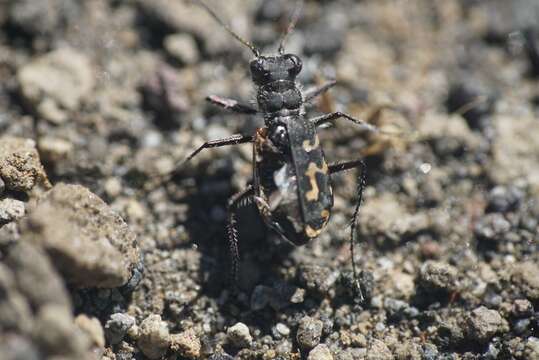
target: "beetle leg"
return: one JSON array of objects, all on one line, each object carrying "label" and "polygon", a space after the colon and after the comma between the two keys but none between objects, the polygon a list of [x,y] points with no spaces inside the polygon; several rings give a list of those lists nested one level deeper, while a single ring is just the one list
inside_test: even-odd
[{"label": "beetle leg", "polygon": [[258,113],[258,110],[246,104],[243,104],[234,99],[224,98],[215,95],[211,95],[207,97],[206,96],[206,100],[211,103],[222,108],[238,113],[243,114],[254,114]]},{"label": "beetle leg", "polygon": [[205,143],[198,148],[193,152],[184,160],[179,162],[174,165],[171,171],[156,177],[158,186],[170,180],[186,162],[190,161],[194,157],[200,152],[204,149],[210,148],[219,147],[230,145],[234,145],[252,142],[253,138],[252,136],[246,136],[238,134],[222,139],[212,140]]},{"label": "beetle leg", "polygon": [[229,137],[222,139],[212,140],[207,142],[202,145],[196,150],[189,155],[183,162],[188,162],[201,151],[208,148],[219,147],[230,145],[234,145],[252,142],[253,138],[252,136],[247,136],[239,134],[236,134]]},{"label": "beetle leg", "polygon": [[228,217],[227,232],[232,265],[231,268],[231,277],[234,287],[238,285],[239,255],[238,240],[239,240],[237,227],[236,226],[236,212],[238,209],[247,205],[253,201],[253,196],[254,190],[252,186],[250,186],[245,189],[235,194],[229,199],[228,206]]},{"label": "beetle leg", "polygon": [[330,174],[336,173],[353,168],[360,167],[361,172],[359,178],[357,193],[358,195],[351,223],[350,245],[351,257],[354,281],[354,287],[360,302],[364,302],[364,297],[362,292],[356,265],[354,253],[354,249],[355,237],[357,225],[357,221],[361,204],[363,199],[363,193],[366,186],[366,165],[364,161],[360,159],[358,160],[343,162],[330,165],[329,170]]},{"label": "beetle leg", "polygon": [[370,124],[365,121],[355,118],[349,115],[342,112],[333,112],[335,113],[326,114],[316,117],[310,120],[318,127],[322,125],[333,121],[340,118],[343,118],[350,121],[359,126],[365,130],[373,132],[379,132],[379,129],[375,126]]},{"label": "beetle leg", "polygon": [[307,102],[315,98],[316,97],[321,95],[326,92],[331,88],[336,85],[336,81],[332,80],[320,86],[307,90],[304,94],[304,101]]}]

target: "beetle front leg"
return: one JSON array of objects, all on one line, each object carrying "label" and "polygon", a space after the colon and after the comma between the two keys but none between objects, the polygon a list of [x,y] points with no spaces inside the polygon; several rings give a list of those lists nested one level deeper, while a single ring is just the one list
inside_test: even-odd
[{"label": "beetle front leg", "polygon": [[249,105],[243,104],[234,99],[224,98],[215,95],[211,95],[206,97],[206,101],[211,103],[222,108],[238,113],[243,114],[254,114],[258,113],[258,110],[254,108]]}]

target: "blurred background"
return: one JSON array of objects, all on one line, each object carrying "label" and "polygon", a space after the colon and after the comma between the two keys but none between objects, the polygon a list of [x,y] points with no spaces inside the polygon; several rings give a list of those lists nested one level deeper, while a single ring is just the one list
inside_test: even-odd
[{"label": "blurred background", "polygon": [[[288,39],[285,51],[301,56],[304,68],[298,79],[305,90],[335,78],[337,86],[307,107],[307,117],[341,110],[382,128],[385,134],[367,134],[344,120],[318,132],[329,163],[364,158],[367,164],[367,188],[360,212],[356,256],[367,301],[358,305],[350,288],[349,224],[355,206],[358,171],[352,170],[334,177],[335,204],[328,230],[310,244],[296,249],[265,229],[254,208],[243,208],[239,218],[241,267],[239,293],[233,295],[227,276],[230,268],[225,230],[227,198],[252,181],[252,151],[250,144],[203,151],[164,185],[157,180],[204,142],[238,133],[251,134],[264,123],[260,117],[232,114],[207,104],[205,96],[216,95],[253,102],[255,93],[248,67],[252,52],[229,35],[195,1],[179,0],[0,0],[0,359],[233,359],[539,359],[539,1],[343,0],[306,1],[295,32]],[[296,2],[280,0],[206,2],[235,31],[269,54],[276,52],[280,35],[287,27]]]}]

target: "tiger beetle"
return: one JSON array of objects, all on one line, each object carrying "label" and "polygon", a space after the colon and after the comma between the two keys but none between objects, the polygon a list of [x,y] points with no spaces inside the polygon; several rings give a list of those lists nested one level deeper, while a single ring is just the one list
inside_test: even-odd
[{"label": "tiger beetle", "polygon": [[358,197],[352,218],[350,244],[355,290],[361,303],[363,299],[354,257],[354,238],[359,210],[365,185],[366,165],[361,159],[328,165],[315,128],[342,118],[350,121],[368,131],[379,131],[376,127],[342,112],[335,112],[309,119],[305,115],[305,104],[327,91],[336,84],[334,80],[305,92],[301,91],[296,79],[302,68],[302,62],[298,55],[285,53],[284,48],[285,41],[295,27],[304,1],[298,2],[287,29],[281,37],[277,55],[262,55],[259,49],[235,33],[203,0],[196,0],[227,32],[253,52],[254,58],[250,63],[251,78],[257,89],[257,108],[234,100],[213,95],[206,98],[210,103],[240,114],[262,114],[265,126],[257,129],[254,135],[236,135],[206,142],[189,155],[185,162],[190,160],[204,149],[248,143],[253,143],[253,182],[247,188],[231,197],[228,204],[228,225],[227,230],[232,262],[232,276],[235,286],[238,278],[239,264],[238,235],[236,215],[238,209],[254,202],[267,226],[289,242],[297,246],[304,245],[320,235],[328,223],[333,205],[333,194],[330,175],[360,166],[361,170],[358,186]]}]

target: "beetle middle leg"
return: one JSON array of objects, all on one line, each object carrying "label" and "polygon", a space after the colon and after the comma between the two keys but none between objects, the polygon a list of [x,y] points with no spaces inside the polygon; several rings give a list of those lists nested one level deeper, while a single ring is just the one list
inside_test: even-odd
[{"label": "beetle middle leg", "polygon": [[357,220],[360,208],[363,198],[363,193],[366,186],[366,163],[361,159],[357,160],[342,162],[329,165],[329,173],[332,174],[359,167],[361,172],[359,176],[356,205],[354,211],[352,218],[351,225],[350,244],[351,258],[355,289],[353,290],[357,291],[358,297],[360,302],[364,302],[364,298],[359,280],[355,259],[354,252],[355,235],[357,226]]},{"label": "beetle middle leg", "polygon": [[239,254],[238,239],[239,241],[238,231],[236,225],[237,222],[236,217],[236,213],[239,209],[252,203],[253,199],[254,190],[252,186],[250,186],[245,189],[235,194],[229,199],[228,206],[228,217],[227,232],[232,265],[231,268],[231,278],[235,288],[238,284]]},{"label": "beetle middle leg", "polygon": [[375,126],[370,124],[365,121],[355,118],[345,113],[341,112],[333,112],[335,113],[326,114],[316,117],[310,120],[315,124],[316,128],[317,127],[335,120],[341,118],[348,120],[361,127],[365,130],[373,132],[379,132],[379,129]]}]

